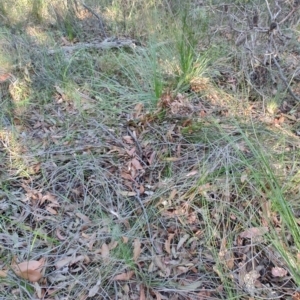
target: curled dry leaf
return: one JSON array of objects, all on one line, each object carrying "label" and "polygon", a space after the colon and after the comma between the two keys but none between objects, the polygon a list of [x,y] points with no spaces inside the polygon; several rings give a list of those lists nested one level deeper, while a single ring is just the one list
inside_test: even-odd
[{"label": "curled dry leaf", "polygon": [[60,230],[58,227],[56,230],[56,235],[59,240],[63,241],[67,238],[66,237],[62,235]]},{"label": "curled dry leaf", "polygon": [[300,292],[295,292],[292,297],[292,300],[300,300]]},{"label": "curled dry leaf", "polygon": [[90,289],[89,292],[88,297],[94,297],[97,293],[100,287],[101,281],[102,280],[98,280],[95,286]]},{"label": "curled dry leaf", "polygon": [[133,251],[134,257],[133,257],[135,262],[137,262],[138,259],[141,253],[141,243],[139,239],[135,239],[134,242],[134,247]]},{"label": "curled dry leaf", "polygon": [[107,244],[105,243],[104,243],[101,248],[101,255],[104,261],[107,262],[109,257],[109,248]]},{"label": "curled dry leaf", "polygon": [[127,244],[129,239],[127,238],[129,237],[123,236],[122,235],[122,240],[124,244]]},{"label": "curled dry leaf", "polygon": [[8,270],[0,270],[0,277],[3,278],[7,277]]},{"label": "curled dry leaf", "polygon": [[143,168],[140,163],[136,158],[134,158],[131,160],[131,164],[135,169],[136,170],[143,170]]},{"label": "curled dry leaf", "polygon": [[94,243],[96,242],[96,235],[97,237],[96,232],[94,232],[91,236],[89,241],[88,244],[88,248],[91,252],[92,251]]},{"label": "curled dry leaf", "polygon": [[124,191],[120,191],[119,194],[126,197],[127,196],[128,197],[132,196],[136,196],[136,192]]},{"label": "curled dry leaf", "polygon": [[198,174],[198,171],[196,170],[194,170],[192,171],[187,174],[186,173],[186,177],[190,177]]},{"label": "curled dry leaf", "polygon": [[173,239],[175,234],[171,233],[168,235],[168,239],[165,241],[165,249],[168,254],[171,254],[171,245],[170,247],[171,243],[172,239]]},{"label": "curled dry leaf", "polygon": [[76,212],[76,216],[82,220],[86,223],[91,223],[91,221],[88,217],[83,214],[78,212],[77,214]]},{"label": "curled dry leaf", "polygon": [[190,237],[189,234],[185,234],[179,241],[177,247],[177,252],[189,238]]},{"label": "curled dry leaf", "polygon": [[31,261],[26,261],[18,264],[14,264],[13,263],[12,268],[16,275],[24,279],[28,280],[32,282],[36,282],[40,280],[43,276],[42,271],[43,266],[44,268],[45,259],[43,258],[38,261],[33,260]]},{"label": "curled dry leaf", "polygon": [[66,257],[60,260],[55,263],[55,266],[57,270],[60,269],[65,266],[70,264],[72,260],[72,257]]},{"label": "curled dry leaf", "polygon": [[140,285],[140,296],[139,300],[146,300],[145,290],[143,285]]},{"label": "curled dry leaf", "polygon": [[268,232],[268,227],[253,227],[246,230],[240,234],[240,237],[245,238],[249,238],[249,239],[261,236]]},{"label": "curled dry leaf", "polygon": [[128,272],[123,273],[116,275],[113,279],[113,280],[120,281],[125,281],[129,280],[133,277],[134,273],[134,271],[130,271]]},{"label": "curled dry leaf", "polygon": [[284,269],[279,267],[273,267],[272,269],[272,273],[273,277],[283,277],[287,275],[287,270]]}]

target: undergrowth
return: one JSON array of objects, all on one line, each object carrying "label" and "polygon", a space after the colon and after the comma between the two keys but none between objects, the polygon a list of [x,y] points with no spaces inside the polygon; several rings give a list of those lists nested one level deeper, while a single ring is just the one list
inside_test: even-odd
[{"label": "undergrowth", "polygon": [[299,35],[298,5],[292,1],[235,1],[229,4],[193,1],[144,0],[140,1],[59,1],[17,0],[12,7],[10,0],[0,2],[0,238],[0,294],[3,299],[145,299],[298,299],[300,234],[299,227],[299,95],[299,53],[297,46]]}]

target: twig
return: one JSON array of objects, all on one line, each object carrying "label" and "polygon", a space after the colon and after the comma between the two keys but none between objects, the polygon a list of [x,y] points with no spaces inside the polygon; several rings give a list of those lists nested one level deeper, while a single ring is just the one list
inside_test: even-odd
[{"label": "twig", "polygon": [[104,27],[103,23],[102,18],[89,7],[85,4],[86,3],[81,2],[82,6],[86,9],[99,20],[99,24],[102,31],[105,37],[106,39],[107,37]]},{"label": "twig", "polygon": [[285,76],[284,75],[281,68],[274,55],[272,55],[272,59],[276,66],[279,72],[279,75],[281,79],[284,83],[285,84],[287,89],[290,94],[295,100],[300,102],[300,98],[296,96],[290,87]]}]

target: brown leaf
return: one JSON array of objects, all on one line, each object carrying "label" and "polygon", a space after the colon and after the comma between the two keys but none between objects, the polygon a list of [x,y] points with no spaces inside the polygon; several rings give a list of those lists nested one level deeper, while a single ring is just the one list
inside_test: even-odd
[{"label": "brown leaf", "polygon": [[57,215],[57,211],[49,206],[48,207],[47,205],[46,210],[53,215]]},{"label": "brown leaf", "polygon": [[136,151],[136,149],[134,146],[132,149],[128,150],[126,150],[126,153],[131,157],[133,157]]},{"label": "brown leaf", "polygon": [[134,144],[134,142],[131,136],[124,136],[122,137],[126,143],[130,144]]},{"label": "brown leaf", "polygon": [[72,257],[66,257],[60,260],[55,263],[55,266],[57,270],[60,269],[65,266],[70,264],[72,260]]},{"label": "brown leaf", "polygon": [[177,246],[177,251],[181,248],[184,243],[188,240],[190,236],[189,234],[186,234],[181,238],[180,239]]},{"label": "brown leaf", "polygon": [[140,296],[139,300],[146,300],[145,291],[144,286],[142,285],[140,285]]},{"label": "brown leaf", "polygon": [[76,216],[81,219],[86,223],[91,223],[90,219],[86,216],[83,214],[78,212],[77,214],[76,212]]},{"label": "brown leaf", "polygon": [[94,232],[90,238],[90,241],[88,243],[88,248],[91,252],[93,247],[93,246],[96,240],[96,235],[97,237],[96,232]]},{"label": "brown leaf", "polygon": [[171,203],[171,202],[175,197],[177,193],[177,189],[173,189],[170,194],[168,198],[170,205]]},{"label": "brown leaf", "polygon": [[133,158],[131,161],[132,166],[137,170],[142,170],[143,168],[140,163],[136,158]]},{"label": "brown leaf", "polygon": [[248,176],[248,175],[249,174],[245,173],[243,174],[242,174],[240,179],[241,183],[243,183],[247,180]]},{"label": "brown leaf", "polygon": [[300,300],[300,292],[295,292],[292,297],[292,300]]},{"label": "brown leaf", "polygon": [[174,237],[175,234],[171,233],[168,235],[168,238],[165,242],[165,249],[168,254],[171,254],[171,245],[170,247],[171,242]]},{"label": "brown leaf", "polygon": [[134,273],[134,271],[130,271],[128,272],[123,273],[116,275],[113,279],[113,280],[120,281],[125,281],[129,280],[133,277]]},{"label": "brown leaf", "polygon": [[55,204],[59,206],[59,202],[58,204],[57,198],[56,196],[49,193],[46,193],[46,195],[42,196],[40,203],[42,204],[46,201],[48,201]]},{"label": "brown leaf", "polygon": [[101,282],[102,281],[98,280],[95,286],[92,287],[89,291],[88,297],[94,297],[97,293],[100,287]]},{"label": "brown leaf", "polygon": [[3,278],[7,277],[8,270],[0,270],[0,277]]},{"label": "brown leaf", "polygon": [[161,159],[164,161],[171,162],[175,162],[181,160],[181,158],[175,157],[168,157]]},{"label": "brown leaf", "polygon": [[268,232],[268,227],[253,227],[246,230],[240,234],[240,237],[245,238],[249,238],[249,239],[261,236]]},{"label": "brown leaf", "polygon": [[41,272],[43,267],[44,267],[45,259],[43,258],[38,261],[33,260],[31,261],[27,261],[14,265],[12,265],[12,268],[16,275],[24,279],[26,279],[32,282],[36,282],[40,280],[43,276]]},{"label": "brown leaf", "polygon": [[165,270],[166,266],[163,264],[160,256],[155,256],[153,260],[154,263],[159,269],[164,270]]},{"label": "brown leaf", "polygon": [[58,239],[62,241],[66,239],[66,237],[62,235],[59,228],[57,228],[56,231],[56,235]]},{"label": "brown leaf", "polygon": [[154,152],[152,152],[149,159],[148,160],[149,165],[151,166],[153,164],[156,154],[155,150]]},{"label": "brown leaf", "polygon": [[119,191],[119,194],[126,197],[135,196],[136,196],[136,192],[124,191]]},{"label": "brown leaf", "polygon": [[101,255],[103,259],[103,260],[107,262],[109,257],[109,248],[107,244],[105,243],[104,243],[101,248]]},{"label": "brown leaf", "polygon": [[144,108],[144,105],[142,103],[138,103],[134,108],[134,113],[135,111],[134,116],[136,118],[138,118],[141,114]]},{"label": "brown leaf", "polygon": [[287,275],[287,271],[285,269],[278,267],[273,267],[272,269],[272,273],[273,277],[283,277]]},{"label": "brown leaf", "polygon": [[195,175],[199,173],[198,172],[197,170],[194,170],[192,171],[187,174],[186,173],[186,177],[190,177]]},{"label": "brown leaf", "polygon": [[134,242],[134,249],[133,251],[134,257],[133,257],[135,262],[137,262],[138,259],[141,253],[141,243],[139,239],[135,239]]},{"label": "brown leaf", "polygon": [[110,251],[111,250],[112,250],[116,248],[118,244],[118,241],[116,241],[112,240],[109,244],[108,246]]},{"label": "brown leaf", "polygon": [[129,239],[127,238],[129,237],[123,236],[122,237],[123,243],[126,244],[127,244]]},{"label": "brown leaf", "polygon": [[121,173],[121,177],[128,180],[133,180],[132,176],[130,174],[123,171]]},{"label": "brown leaf", "polygon": [[144,186],[142,185],[140,185],[139,189],[140,195],[144,194],[145,190]]}]

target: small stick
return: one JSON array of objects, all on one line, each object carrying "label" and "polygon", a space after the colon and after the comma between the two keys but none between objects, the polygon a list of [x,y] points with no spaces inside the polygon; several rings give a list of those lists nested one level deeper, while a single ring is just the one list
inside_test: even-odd
[{"label": "small stick", "polygon": [[103,23],[102,18],[89,7],[84,3],[83,2],[81,3],[84,8],[86,9],[99,20],[100,27],[105,37],[106,39],[107,37],[104,27]]},{"label": "small stick", "polygon": [[279,72],[279,75],[282,80],[286,86],[287,89],[290,94],[295,100],[300,102],[300,98],[296,96],[290,87],[285,76],[284,75],[281,68],[279,64],[274,56],[275,55],[272,55],[272,59],[274,62]]}]

